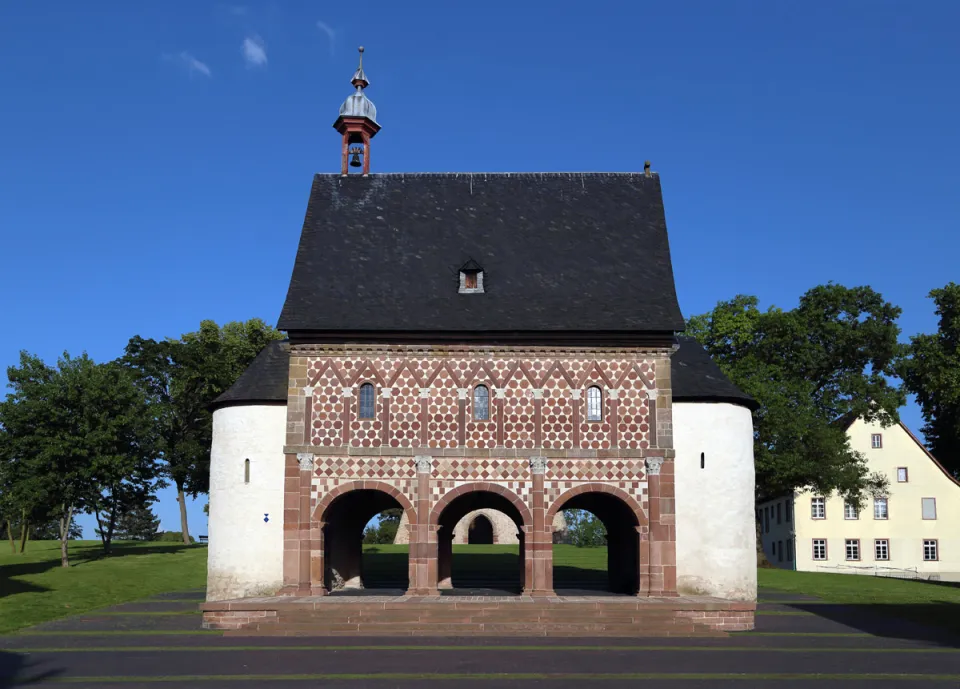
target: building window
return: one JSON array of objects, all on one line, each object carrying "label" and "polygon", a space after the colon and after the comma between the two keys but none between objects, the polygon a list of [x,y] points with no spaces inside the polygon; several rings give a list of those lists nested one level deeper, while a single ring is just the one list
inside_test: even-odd
[{"label": "building window", "polygon": [[777,503],[776,508],[776,515],[777,523],[778,525],[782,523],[782,520],[781,503]]},{"label": "building window", "polygon": [[459,273],[459,293],[466,294],[484,292],[484,274],[482,268],[475,261],[471,260],[461,267]]},{"label": "building window", "polygon": [[845,502],[844,507],[844,518],[847,520],[855,520],[859,519],[859,509],[856,503],[849,502]]},{"label": "building window", "polygon": [[871,445],[873,449],[882,449],[882,434],[871,434]]},{"label": "building window", "polygon": [[922,519],[927,520],[937,520],[936,502],[936,498],[922,498]]},{"label": "building window", "polygon": [[244,483],[249,485],[250,479],[250,459],[244,459]]},{"label": "building window", "polygon": [[587,421],[602,421],[602,393],[599,387],[593,386],[587,389]]},{"label": "building window", "polygon": [[874,519],[884,520],[888,519],[888,503],[886,497],[874,497]]},{"label": "building window", "polygon": [[878,561],[889,561],[889,541],[886,539],[877,539],[875,542],[875,559]]},{"label": "building window", "polygon": [[783,541],[778,541],[778,546],[777,550],[778,560],[779,562],[783,562],[784,557],[783,548]]},{"label": "building window", "polygon": [[813,539],[813,560],[822,561],[827,560],[827,544],[826,539]]},{"label": "building window", "polygon": [[845,539],[845,550],[846,560],[851,561],[856,561],[860,560],[860,543],[859,539]]},{"label": "building window", "polygon": [[359,419],[374,419],[375,415],[375,405],[374,386],[368,382],[360,386],[359,401]]},{"label": "building window", "polygon": [[787,561],[792,563],[793,559],[793,540],[788,540],[786,544],[787,548]]},{"label": "building window", "polygon": [[923,540],[923,561],[938,561],[938,540]]},{"label": "building window", "polygon": [[897,470],[897,481],[903,483],[908,482],[908,471],[906,467],[899,467]]},{"label": "building window", "polygon": [[825,519],[825,497],[815,497],[811,499],[811,519]]},{"label": "building window", "polygon": [[775,541],[771,541],[771,543],[772,553],[774,557],[777,555],[777,542]]},{"label": "building window", "polygon": [[474,388],[473,403],[473,420],[484,421],[489,420],[489,393],[488,388],[484,385],[479,385]]},{"label": "building window", "polygon": [[770,506],[764,507],[764,531],[769,534],[770,531]]},{"label": "building window", "polygon": [[786,523],[790,523],[792,518],[791,514],[792,512],[792,500],[787,500],[785,503],[785,519]]}]

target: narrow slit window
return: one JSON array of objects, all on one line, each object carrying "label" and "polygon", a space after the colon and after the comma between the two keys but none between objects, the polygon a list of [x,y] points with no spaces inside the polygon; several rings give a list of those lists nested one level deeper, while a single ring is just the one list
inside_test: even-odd
[{"label": "narrow slit window", "polygon": [[882,434],[871,434],[871,447],[874,449],[882,449]]},{"label": "narrow slit window", "polygon": [[602,393],[599,387],[594,386],[587,389],[587,421],[602,421]]},{"label": "narrow slit window", "polygon": [[375,401],[374,386],[369,383],[365,383],[360,387],[359,402],[359,419],[374,419],[375,415]]},{"label": "narrow slit window", "polygon": [[250,481],[250,459],[244,459],[244,483],[249,485]]},{"label": "narrow slit window", "polygon": [[484,421],[489,420],[489,389],[484,385],[479,385],[474,388],[473,403],[473,419],[479,421]]}]

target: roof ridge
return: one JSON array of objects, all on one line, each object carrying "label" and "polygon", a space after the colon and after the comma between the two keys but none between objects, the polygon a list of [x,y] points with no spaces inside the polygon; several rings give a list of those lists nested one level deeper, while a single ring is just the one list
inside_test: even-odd
[{"label": "roof ridge", "polygon": [[[600,171],[530,172],[511,172],[475,171],[473,172],[402,172],[372,173],[367,176],[371,178],[392,177],[462,177],[481,176],[504,177],[577,177],[583,176],[594,177],[637,177],[644,178],[648,175],[641,171],[632,172]],[[344,178],[341,173],[318,173],[314,177]],[[651,176],[659,176],[658,172],[650,172]],[[361,177],[358,175],[351,175],[350,178]]]}]

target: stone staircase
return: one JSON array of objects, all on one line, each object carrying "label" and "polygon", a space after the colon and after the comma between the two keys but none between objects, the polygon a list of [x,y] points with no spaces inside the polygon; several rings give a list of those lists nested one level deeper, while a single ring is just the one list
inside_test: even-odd
[{"label": "stone staircase", "polygon": [[262,636],[510,636],[574,636],[661,637],[726,636],[728,631],[753,628],[753,604],[736,604],[670,599],[557,599],[532,599],[525,597],[493,599],[459,599],[439,597],[380,600],[319,598],[232,601],[204,604],[204,627],[223,630],[227,635]]}]

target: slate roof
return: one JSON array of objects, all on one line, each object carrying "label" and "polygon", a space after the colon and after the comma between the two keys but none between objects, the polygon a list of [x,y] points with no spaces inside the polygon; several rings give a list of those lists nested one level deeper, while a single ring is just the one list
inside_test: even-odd
[{"label": "slate roof", "polygon": [[[545,332],[673,333],[684,327],[676,297],[659,176],[628,173],[509,173],[501,174],[388,174],[361,176],[315,175],[291,280],[277,327],[290,332]],[[472,259],[483,268],[484,294],[459,294],[459,268]]]},{"label": "slate roof", "polygon": [[[726,378],[701,345],[694,338],[678,337],[679,348],[672,358],[673,401],[700,402],[728,402],[745,406],[752,409],[756,407],[754,400],[740,390]],[[210,408],[247,404],[286,404],[287,397],[289,342],[271,342],[254,360],[233,386],[213,402]]]},{"label": "slate roof", "polygon": [[679,347],[672,357],[671,379],[673,400],[687,402],[727,402],[755,409],[758,405],[750,396],[740,390],[725,376],[700,343],[692,337],[678,336],[677,341]]},{"label": "slate roof", "polygon": [[272,341],[255,358],[236,382],[210,405],[211,410],[222,407],[249,404],[286,404],[289,370],[289,343],[285,341]]}]

